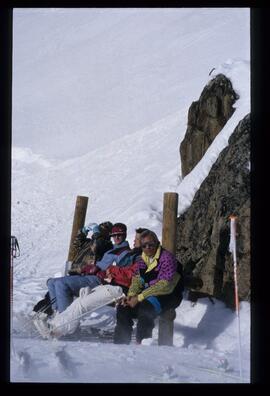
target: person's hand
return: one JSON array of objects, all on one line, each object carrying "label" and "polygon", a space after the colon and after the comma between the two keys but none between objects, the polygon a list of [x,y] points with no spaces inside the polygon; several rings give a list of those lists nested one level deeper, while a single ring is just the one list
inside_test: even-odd
[{"label": "person's hand", "polygon": [[125,296],[120,299],[119,300],[118,304],[123,306],[127,306],[127,299],[129,299]]},{"label": "person's hand", "polygon": [[127,297],[127,301],[126,304],[132,308],[136,306],[138,302],[138,296],[129,296],[131,297]]},{"label": "person's hand", "polygon": [[83,268],[81,272],[87,275],[94,275],[100,270],[99,267],[97,267],[94,263],[90,263],[90,264],[85,265]]},{"label": "person's hand", "polygon": [[113,278],[112,273],[111,275],[110,269],[107,269],[106,272],[106,276],[105,280],[111,282]]}]

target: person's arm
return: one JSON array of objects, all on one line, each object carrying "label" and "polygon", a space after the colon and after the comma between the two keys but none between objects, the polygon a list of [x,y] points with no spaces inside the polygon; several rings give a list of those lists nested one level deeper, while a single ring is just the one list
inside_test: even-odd
[{"label": "person's arm", "polygon": [[138,301],[140,302],[144,300],[146,298],[152,296],[156,296],[170,294],[174,289],[176,285],[180,278],[180,274],[176,273],[175,273],[172,280],[171,281],[163,280],[158,281],[154,284],[145,289],[140,293],[138,295]]},{"label": "person's arm", "polygon": [[108,251],[109,252],[104,253],[104,254],[101,260],[97,261],[96,262],[96,266],[103,271],[105,270],[111,265],[115,258],[115,256]]},{"label": "person's arm", "polygon": [[134,255],[132,254],[130,249],[128,245],[127,245],[125,249],[118,255],[115,258],[115,260],[117,264],[117,266],[122,267],[129,266],[133,261],[133,257]]},{"label": "person's arm", "polygon": [[139,294],[142,291],[143,287],[143,283],[141,278],[140,275],[135,275],[132,279],[130,287],[128,291],[128,297],[135,296]]},{"label": "person's arm", "polygon": [[177,261],[174,255],[173,255],[167,251],[163,251],[162,256],[161,254],[159,265],[160,265],[158,274],[157,275],[157,280],[154,282],[150,282],[149,287],[145,288],[138,296],[138,301],[141,301],[146,298],[152,296],[164,295],[169,294],[173,291],[176,285],[180,278],[180,274],[177,271]]},{"label": "person's arm", "polygon": [[121,264],[119,264],[123,256],[129,252],[130,250],[128,243],[123,242],[118,248],[123,248],[123,251],[119,254],[115,254],[115,250],[117,250],[118,249],[114,247],[114,249],[107,251],[104,255],[101,260],[97,261],[96,264],[101,270],[105,270],[114,262],[116,262],[116,264],[121,266]]},{"label": "person's arm", "polygon": [[99,271],[100,273],[100,269],[95,265],[95,260],[92,261],[94,262],[86,264],[82,269],[81,272],[82,275],[96,275]]},{"label": "person's arm", "polygon": [[131,281],[133,276],[134,276],[138,269],[137,263],[135,261],[135,263],[126,267],[110,266],[106,271],[107,276],[111,277],[111,281],[117,284],[122,285],[127,287],[130,286]]},{"label": "person's arm", "polygon": [[84,233],[80,230],[74,239],[72,245],[73,243],[73,247],[78,251],[80,250],[86,241],[89,241],[85,233]]}]

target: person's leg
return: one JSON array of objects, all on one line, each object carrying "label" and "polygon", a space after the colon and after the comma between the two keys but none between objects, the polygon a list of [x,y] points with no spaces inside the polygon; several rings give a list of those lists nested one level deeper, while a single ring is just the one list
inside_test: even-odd
[{"label": "person's leg", "polygon": [[166,295],[158,296],[158,301],[163,312],[168,310],[177,308],[181,303],[183,296],[183,288],[181,279],[180,279],[172,293]]},{"label": "person's leg", "polygon": [[136,306],[135,308],[131,308],[127,306],[119,305],[117,308],[116,319],[117,321],[116,326],[114,332],[114,343],[117,344],[129,344],[131,340],[132,330],[133,326],[133,322],[132,318],[137,316],[136,315]]},{"label": "person's leg", "polygon": [[50,327],[53,335],[60,336],[68,334],[72,334],[76,330],[79,325],[81,316],[86,313],[94,310],[111,302],[115,299],[121,297],[122,293],[123,294],[121,286],[99,285],[93,289],[89,294],[85,294],[80,292],[80,297],[74,300],[71,305],[68,306],[66,310],[56,316],[50,323]]},{"label": "person's leg", "polygon": [[138,319],[136,333],[136,340],[139,344],[143,339],[152,337],[152,331],[155,325],[155,319],[158,315],[158,313],[153,304],[146,300],[145,300],[138,304],[138,308],[137,315]]},{"label": "person's leg", "polygon": [[[34,320],[34,324],[36,328],[42,337],[46,339],[50,338],[51,336],[56,337],[60,337],[65,335],[74,333],[79,325],[80,319],[80,315],[82,314],[80,302],[80,299],[84,298],[84,296],[80,297],[76,299],[61,313],[57,312],[55,316],[51,319],[47,317],[40,316]],[[83,294],[81,291],[83,291],[85,296],[86,288],[89,294],[90,289],[88,287],[80,288],[80,295]]]},{"label": "person's leg", "polygon": [[108,304],[113,303],[117,299],[123,296],[123,292],[122,287],[118,286],[108,285],[99,285],[90,291],[90,293],[85,295],[84,297],[79,299],[82,311],[82,312],[86,312],[91,311]]},{"label": "person's leg", "polygon": [[54,301],[51,306],[54,311],[56,311],[58,310],[56,297],[55,288],[55,282],[57,278],[51,278],[47,280],[47,284],[49,295],[50,301]]},{"label": "person's leg", "polygon": [[67,276],[60,278],[55,278],[56,280],[54,283],[55,293],[57,301],[57,308],[60,313],[64,311],[73,301],[74,296],[79,296],[79,292],[81,288],[88,286],[92,289],[97,286],[101,283],[98,277],[94,276],[95,275],[87,276],[74,275],[72,276]]}]

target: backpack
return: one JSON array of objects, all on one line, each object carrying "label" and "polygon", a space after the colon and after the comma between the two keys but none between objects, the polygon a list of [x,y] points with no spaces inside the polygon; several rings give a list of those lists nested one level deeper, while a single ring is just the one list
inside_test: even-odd
[{"label": "backpack", "polygon": [[182,264],[181,263],[178,259],[176,259],[177,263],[177,271],[180,275],[180,279],[179,282],[181,285],[182,286],[181,289],[184,290],[185,284],[185,276]]},{"label": "backpack", "polygon": [[182,280],[183,289],[185,288],[194,290],[198,290],[202,288],[203,284],[203,282],[200,277],[195,276],[191,273],[187,273],[183,267],[183,266],[179,260],[177,258],[177,271],[180,275]]}]

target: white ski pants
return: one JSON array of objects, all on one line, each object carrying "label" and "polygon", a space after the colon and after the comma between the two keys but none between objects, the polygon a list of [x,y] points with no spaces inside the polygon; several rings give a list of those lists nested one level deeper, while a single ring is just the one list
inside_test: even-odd
[{"label": "white ski pants", "polygon": [[81,316],[86,313],[93,311],[99,308],[115,301],[115,300],[123,295],[123,291],[120,286],[104,285],[100,285],[92,289],[88,287],[81,288],[79,297],[74,300],[71,305],[68,306],[67,309],[60,313],[57,313],[55,317],[49,322],[51,331],[58,337],[62,335],[72,334],[76,330],[80,323]]}]

